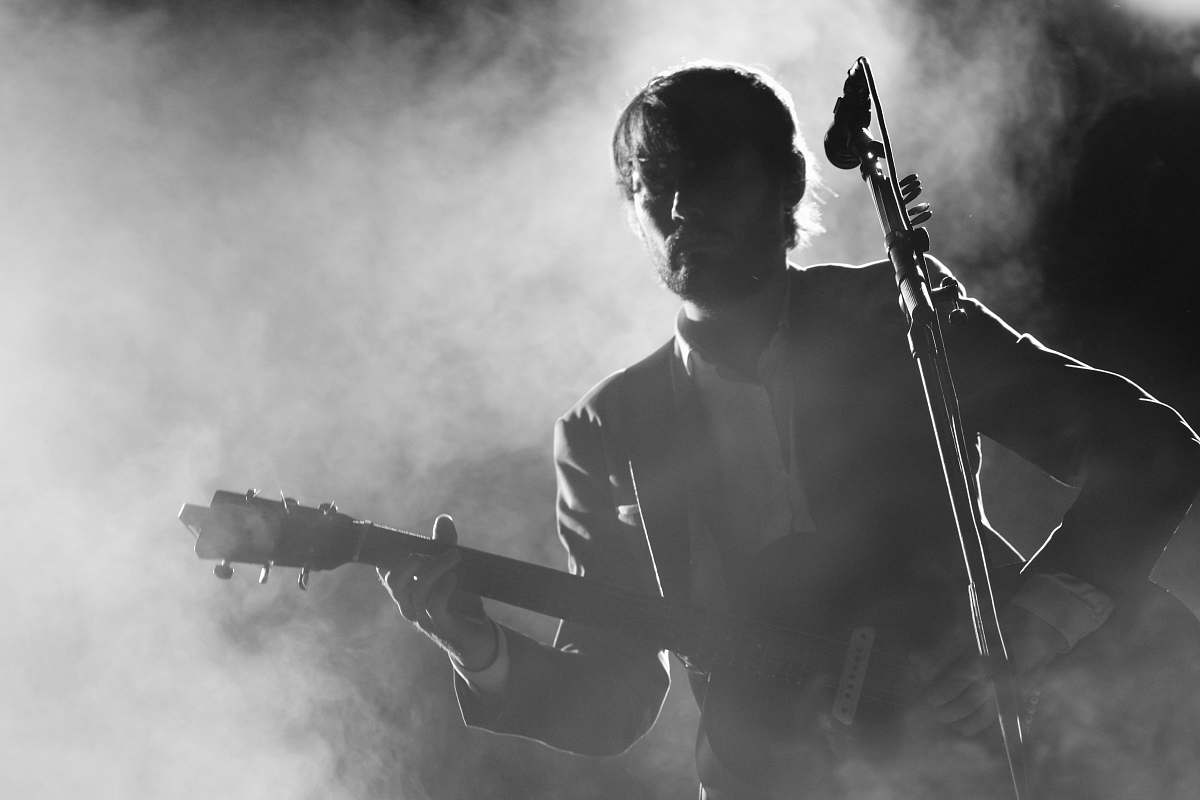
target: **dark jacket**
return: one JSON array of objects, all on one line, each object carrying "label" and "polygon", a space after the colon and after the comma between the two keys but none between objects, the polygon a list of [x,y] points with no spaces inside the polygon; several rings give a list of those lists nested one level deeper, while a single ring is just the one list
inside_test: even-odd
[{"label": "dark jacket", "polygon": [[[930,610],[963,600],[960,558],[921,385],[908,348],[889,263],[858,267],[827,265],[792,271],[789,344],[797,399],[793,421],[802,480],[819,534],[815,593],[840,597],[862,589],[909,588],[930,599]],[[1027,569],[1071,573],[1119,599],[1146,576],[1200,487],[1200,441],[1177,413],[1119,375],[1093,369],[1018,333],[969,297],[966,320],[944,329],[966,429],[987,436],[1031,461],[1063,483],[1081,487],[1077,499]],[[607,582],[687,601],[689,562],[688,506],[702,494],[712,468],[701,415],[672,340],[642,361],[605,379],[558,421],[555,433],[559,532],[574,572]],[[570,622],[561,625],[553,648],[508,631],[511,663],[507,694],[500,707],[485,707],[459,679],[459,700],[467,724],[528,737],[572,752],[601,755],[624,751],[653,724],[669,683],[665,655]]]}]

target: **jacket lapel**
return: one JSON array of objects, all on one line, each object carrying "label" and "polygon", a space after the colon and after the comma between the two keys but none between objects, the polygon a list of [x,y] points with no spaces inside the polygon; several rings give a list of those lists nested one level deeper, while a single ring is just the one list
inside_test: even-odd
[{"label": "jacket lapel", "polygon": [[702,435],[702,409],[686,375],[673,339],[650,357],[625,371],[622,397],[622,415],[627,425],[625,434],[629,443],[630,467],[645,533],[664,597],[686,601],[690,593],[689,579],[691,551],[688,513],[692,498],[710,479],[713,464],[706,437]]}]

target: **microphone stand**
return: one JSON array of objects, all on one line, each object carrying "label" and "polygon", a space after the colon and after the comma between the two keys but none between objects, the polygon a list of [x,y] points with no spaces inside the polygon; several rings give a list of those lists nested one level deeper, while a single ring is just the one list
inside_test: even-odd
[{"label": "microphone stand", "polygon": [[[847,170],[857,165],[871,191],[883,230],[889,259],[895,270],[901,305],[909,325],[908,342],[922,382],[962,552],[971,617],[979,654],[984,659],[993,683],[1002,741],[1017,800],[1031,800],[1020,721],[1020,691],[1006,651],[991,583],[985,542],[981,536],[973,473],[966,455],[969,451],[941,327],[943,321],[952,326],[966,314],[958,305],[958,283],[950,279],[931,289],[924,255],[930,247],[927,230],[913,226],[904,201],[915,196],[898,184],[890,146],[869,63],[861,56],[849,72],[843,96],[835,107],[835,121],[826,140],[826,150],[834,165]],[[869,94],[874,99],[884,143],[872,139],[865,128],[870,124]],[[929,218],[923,213],[914,217],[919,221]]]}]

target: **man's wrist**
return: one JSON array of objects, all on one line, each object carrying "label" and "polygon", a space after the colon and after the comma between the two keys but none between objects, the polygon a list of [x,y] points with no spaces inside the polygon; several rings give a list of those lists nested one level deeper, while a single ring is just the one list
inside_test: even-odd
[{"label": "man's wrist", "polygon": [[491,620],[496,642],[496,648],[490,663],[477,670],[468,670],[452,653],[450,657],[451,666],[460,678],[470,687],[473,692],[482,697],[498,698],[503,692],[508,680],[509,664],[508,639],[503,628]]},{"label": "man's wrist", "polygon": [[1064,652],[1073,648],[1080,639],[1096,630],[1107,620],[1114,607],[1113,601],[1108,595],[1086,582],[1067,574],[1057,573],[1035,573],[1029,576],[1011,600],[1011,604],[1024,610],[1045,622],[1061,634],[1065,643]]},{"label": "man's wrist", "polygon": [[499,658],[502,642],[502,635],[497,623],[489,617],[488,621],[491,635],[492,646],[490,650],[490,654],[487,659],[481,659],[480,665],[468,664],[460,653],[452,652],[450,654],[452,660],[466,673],[478,673],[483,672],[494,666]]}]

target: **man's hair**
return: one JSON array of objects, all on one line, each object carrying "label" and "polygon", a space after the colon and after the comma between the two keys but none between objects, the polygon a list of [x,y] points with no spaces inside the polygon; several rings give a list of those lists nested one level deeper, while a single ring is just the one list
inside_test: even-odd
[{"label": "man's hair", "polygon": [[739,64],[704,61],[691,63],[655,75],[634,97],[619,116],[611,143],[618,185],[627,201],[633,199],[633,162],[640,157],[664,156],[682,148],[699,157],[714,155],[746,141],[761,154],[771,175],[778,176],[781,193],[788,215],[789,248],[807,241],[809,235],[820,231],[814,202],[800,204],[813,177],[807,174],[804,143],[798,131],[792,98],[786,89],[762,71]]}]

